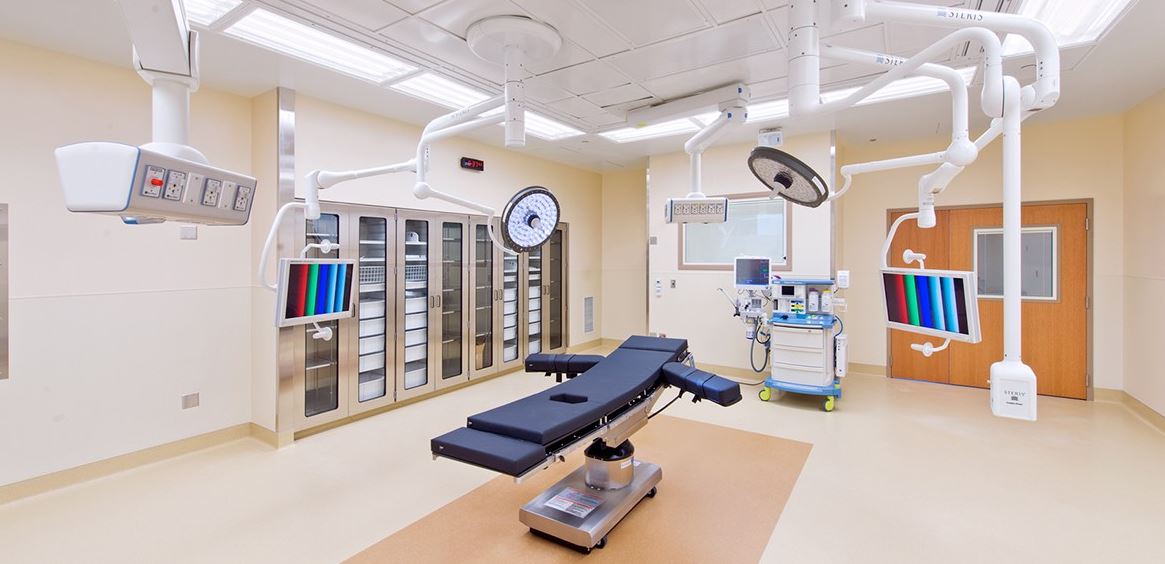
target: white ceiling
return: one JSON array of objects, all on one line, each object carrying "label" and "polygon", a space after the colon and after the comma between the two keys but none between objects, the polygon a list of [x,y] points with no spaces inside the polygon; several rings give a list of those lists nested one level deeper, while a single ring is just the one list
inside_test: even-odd
[{"label": "white ceiling", "polygon": [[[525,15],[556,27],[565,41],[554,59],[528,64],[527,92],[536,111],[591,133],[623,124],[627,111],[735,82],[749,83],[755,100],[783,97],[785,91],[788,0],[246,0],[249,5],[260,6],[329,30],[489,92],[500,92],[501,68],[474,57],[463,40],[468,25],[483,17],[507,14]],[[1165,58],[1149,54],[1165,52],[1165,44],[1154,22],[1165,21],[1165,2],[1146,0],[1137,3],[1098,46],[1066,50],[1062,104],[1035,119],[1055,119],[1119,111],[1165,87]],[[418,125],[448,110],[378,86],[265,50],[214,32],[203,33],[202,76],[206,85],[250,96],[280,86]],[[41,0],[37,2],[5,2],[0,5],[0,36],[129,68],[130,42],[114,0]],[[949,109],[946,95],[931,96],[856,108],[834,117],[786,127],[788,133],[836,129],[845,142],[932,135],[943,130]],[[531,137],[527,153],[596,170],[642,165],[646,155],[681,150],[683,136],[618,145],[594,134],[551,143]],[[832,28],[824,25],[823,35],[839,45],[910,55],[946,33],[942,29],[878,24]],[[822,71],[826,90],[868,81],[873,74],[865,67],[841,64]],[[1011,10],[1011,0],[914,0],[929,4]],[[754,138],[758,125],[735,130],[723,143]],[[501,145],[501,133],[487,128],[470,136]],[[1032,72],[1023,59],[1008,64],[1023,79]],[[971,61],[956,51],[950,56],[956,65]],[[1136,73],[1127,72],[1130,59],[1137,62]]]}]

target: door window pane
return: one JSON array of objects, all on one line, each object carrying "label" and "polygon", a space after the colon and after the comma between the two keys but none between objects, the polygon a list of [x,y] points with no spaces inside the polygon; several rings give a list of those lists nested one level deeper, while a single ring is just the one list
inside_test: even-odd
[{"label": "door window pane", "polygon": [[527,254],[528,270],[527,327],[527,354],[535,354],[542,351],[542,330],[541,326],[542,306],[542,298],[544,291],[542,277],[542,247],[533,250]]},{"label": "door window pane", "polygon": [[463,375],[463,305],[464,225],[458,222],[443,222],[442,227],[442,285],[440,297],[441,321],[441,356],[442,362],[441,377],[445,379]]},{"label": "door window pane", "polygon": [[[305,373],[304,408],[306,418],[335,410],[339,407],[338,339],[325,340],[313,338],[314,328],[310,326],[305,326],[303,337],[305,341]],[[326,240],[332,243],[340,243],[339,234],[339,216],[332,214],[322,214],[319,219],[306,221],[306,243],[317,244]],[[336,258],[336,251],[325,255],[317,248],[311,248],[307,254],[307,258]],[[334,334],[338,334],[339,320],[319,322],[320,327],[330,328]]]},{"label": "door window pane", "polygon": [[[1022,229],[1022,287],[1021,294],[1025,299],[1042,300],[1057,300],[1058,280],[1058,248],[1056,227],[1028,227]],[[1003,263],[1003,229],[976,229],[974,247],[978,297],[1002,298],[1004,282]]]},{"label": "door window pane", "polygon": [[729,200],[728,221],[716,224],[683,224],[683,265],[732,265],[736,256],[759,256],[771,258],[774,265],[788,266],[786,235],[788,231],[787,224],[786,202],[783,198],[744,200]]},{"label": "door window pane", "polygon": [[495,291],[494,278],[493,245],[488,234],[487,225],[475,225],[474,252],[475,286],[474,295],[474,367],[479,370],[493,366],[494,362],[493,331],[494,303]]},{"label": "door window pane", "polygon": [[545,308],[549,349],[560,349],[564,344],[564,298],[563,285],[564,261],[563,230],[557,228],[546,245],[547,250],[546,262],[547,290]]},{"label": "door window pane", "polygon": [[386,343],[387,324],[386,313],[386,299],[387,219],[362,216],[359,220],[360,237],[359,276],[359,358],[358,401],[363,402],[383,397],[387,394]]}]

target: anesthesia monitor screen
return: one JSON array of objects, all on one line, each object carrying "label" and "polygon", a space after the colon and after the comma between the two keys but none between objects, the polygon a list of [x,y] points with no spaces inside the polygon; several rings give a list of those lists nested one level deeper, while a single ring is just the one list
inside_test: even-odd
[{"label": "anesthesia monitor screen", "polygon": [[768,288],[770,281],[771,259],[761,257],[738,257],[735,259],[734,270],[735,286],[739,289],[764,289]]}]

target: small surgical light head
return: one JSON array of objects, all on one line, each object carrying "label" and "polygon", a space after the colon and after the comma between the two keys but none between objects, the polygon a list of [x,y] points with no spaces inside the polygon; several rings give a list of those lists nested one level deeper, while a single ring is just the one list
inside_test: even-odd
[{"label": "small surgical light head", "polygon": [[543,245],[551,236],[558,224],[560,216],[560,208],[556,199],[550,191],[541,186],[531,186],[520,191],[513,196],[504,209],[501,216],[503,240],[508,247],[517,252],[528,252]]},{"label": "small surgical light head", "polygon": [[747,161],[755,177],[776,194],[794,203],[810,207],[817,207],[827,200],[828,190],[824,181],[812,168],[789,154],[771,147],[755,147]]}]

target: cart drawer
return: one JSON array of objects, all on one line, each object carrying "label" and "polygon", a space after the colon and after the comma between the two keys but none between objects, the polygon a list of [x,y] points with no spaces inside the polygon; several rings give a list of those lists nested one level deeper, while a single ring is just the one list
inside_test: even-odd
[{"label": "cart drawer", "polygon": [[361,301],[359,307],[360,319],[369,319],[383,317],[385,316],[385,308],[386,304],[385,300],[371,300],[367,301]]},{"label": "cart drawer", "polygon": [[427,357],[428,349],[427,344],[423,343],[412,346],[407,346],[405,349],[405,355],[404,362],[412,362],[424,359]]},{"label": "cart drawer", "polygon": [[405,331],[425,327],[427,326],[428,316],[427,312],[423,312],[421,313],[405,315]]},{"label": "cart drawer", "polygon": [[359,368],[360,372],[365,372],[384,368],[385,364],[385,355],[382,353],[379,353],[366,356],[361,356],[359,362]]},{"label": "cart drawer", "polygon": [[792,347],[776,346],[771,346],[772,362],[781,364],[802,367],[820,369],[825,367],[825,357],[823,349],[809,349]]},{"label": "cart drawer", "polygon": [[385,349],[385,337],[382,335],[362,338],[359,341],[359,354],[364,355],[377,352],[383,352]]},{"label": "cart drawer", "polygon": [[421,297],[406,298],[405,303],[405,314],[421,313],[427,310],[429,301],[428,296],[423,296]]},{"label": "cart drawer", "polygon": [[424,328],[414,330],[405,331],[404,343],[406,347],[417,345],[427,342],[427,330]]},{"label": "cart drawer", "polygon": [[777,362],[773,362],[772,373],[774,379],[780,382],[821,387],[833,384],[833,375],[820,368],[816,369],[787,365]]},{"label": "cart drawer", "polygon": [[803,348],[804,349],[824,349],[825,333],[819,329],[794,328],[777,326],[772,326],[770,333],[772,337],[772,346]]}]

